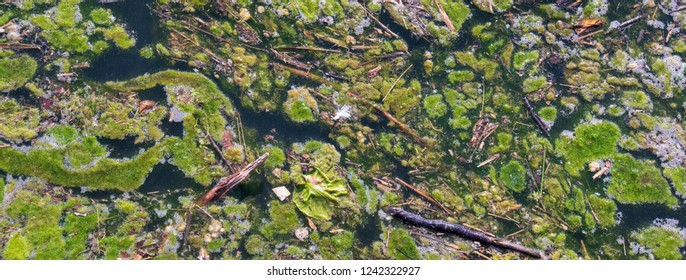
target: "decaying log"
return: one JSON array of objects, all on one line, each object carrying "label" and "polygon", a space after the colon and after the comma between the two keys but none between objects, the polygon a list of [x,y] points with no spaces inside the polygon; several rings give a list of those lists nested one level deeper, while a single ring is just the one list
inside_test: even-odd
[{"label": "decaying log", "polygon": [[216,185],[209,191],[198,200],[196,204],[199,206],[203,206],[217,199],[223,197],[227,193],[233,188],[246,179],[250,173],[265,161],[268,157],[270,153],[265,153],[254,161],[246,165],[241,170],[226,177],[222,177]]},{"label": "decaying log", "polygon": [[482,232],[471,229],[459,224],[448,223],[448,222],[441,220],[433,220],[427,219],[417,214],[395,207],[390,207],[387,211],[387,213],[394,217],[402,220],[408,223],[421,227],[456,234],[464,238],[480,242],[486,244],[502,248],[508,249],[541,259],[546,259],[545,255],[537,250],[530,248],[499,238],[489,236]]},{"label": "decaying log", "polygon": [[550,138],[549,130],[548,126],[544,123],[538,114],[536,114],[528,99],[529,98],[524,97],[523,100],[526,106],[529,113],[539,128],[539,129],[546,137]]}]

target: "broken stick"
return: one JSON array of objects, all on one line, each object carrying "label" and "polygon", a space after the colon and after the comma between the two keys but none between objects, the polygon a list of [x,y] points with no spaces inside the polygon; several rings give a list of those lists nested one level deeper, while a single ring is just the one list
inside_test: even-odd
[{"label": "broken stick", "polygon": [[265,161],[269,155],[269,153],[265,153],[254,161],[248,164],[239,171],[230,175],[226,177],[222,177],[216,185],[209,191],[198,200],[196,204],[199,206],[203,206],[225,195],[233,188],[246,179],[250,173]]},{"label": "broken stick", "polygon": [[456,234],[464,238],[472,240],[502,248],[508,249],[541,259],[547,259],[544,254],[537,250],[530,248],[496,237],[491,237],[481,232],[471,229],[459,224],[448,223],[448,222],[441,220],[433,220],[427,219],[417,214],[395,207],[391,207],[387,211],[390,215],[394,217],[415,225],[433,230],[437,230]]}]

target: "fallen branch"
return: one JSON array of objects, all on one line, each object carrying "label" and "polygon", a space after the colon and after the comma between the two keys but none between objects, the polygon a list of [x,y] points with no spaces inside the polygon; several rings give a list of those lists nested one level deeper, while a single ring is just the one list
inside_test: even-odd
[{"label": "fallen branch", "polygon": [[611,33],[617,30],[622,29],[626,27],[635,23],[644,18],[644,15],[640,15],[633,18],[623,22],[618,25],[617,27],[609,29],[609,30],[605,32],[606,35]]},{"label": "fallen branch", "polygon": [[529,113],[539,128],[539,129],[546,137],[550,138],[549,130],[548,126],[544,123],[538,114],[535,113],[528,99],[529,98],[524,97],[523,100],[526,106]]},{"label": "fallen branch", "polygon": [[459,224],[448,223],[448,222],[441,220],[433,220],[427,219],[417,214],[395,207],[390,207],[387,212],[392,216],[414,225],[430,229],[456,234],[464,238],[480,242],[486,244],[502,248],[508,249],[541,259],[546,259],[545,255],[537,250],[530,248],[496,237],[491,237],[481,232],[476,231]]},{"label": "fallen branch", "polygon": [[295,68],[284,65],[283,64],[273,63],[273,67],[277,70],[285,70],[291,72],[291,73],[302,77],[307,78],[319,83],[331,86],[334,90],[340,90],[343,88],[338,84],[330,81],[326,79],[321,76],[308,72]]},{"label": "fallen branch", "polygon": [[233,188],[246,179],[250,173],[265,161],[269,155],[269,153],[265,153],[254,161],[248,164],[239,171],[230,175],[226,177],[222,177],[216,185],[209,191],[198,200],[196,204],[199,206],[203,206],[219,198],[223,197],[227,193]]},{"label": "fallen branch", "polygon": [[396,177],[395,180],[402,185],[411,190],[425,199],[435,205],[442,209],[445,213],[452,214],[448,209],[439,202],[432,197],[428,195],[420,190],[407,183],[400,179]]}]

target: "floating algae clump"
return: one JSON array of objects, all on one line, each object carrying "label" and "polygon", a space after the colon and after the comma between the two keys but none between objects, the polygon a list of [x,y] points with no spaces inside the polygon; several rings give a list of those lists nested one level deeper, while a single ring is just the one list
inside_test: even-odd
[{"label": "floating algae clump", "polygon": [[405,260],[420,259],[421,257],[416,245],[415,241],[409,234],[406,229],[393,229],[390,234],[388,242],[388,254],[391,259],[401,260]]},{"label": "floating algae clump", "polygon": [[516,160],[512,160],[500,169],[500,179],[506,187],[516,192],[520,192],[524,190],[526,186],[525,168]]},{"label": "floating algae clump", "polygon": [[437,118],[441,117],[446,114],[448,109],[447,105],[443,102],[443,98],[441,94],[436,94],[426,97],[424,100],[424,108],[429,116],[433,118]]},{"label": "floating algae clump", "polygon": [[673,188],[675,189],[676,194],[682,197],[686,196],[686,168],[680,167],[665,168],[663,172],[665,176],[671,180]]},{"label": "floating algae clump", "polygon": [[25,260],[28,258],[31,251],[30,246],[27,240],[22,234],[16,233],[9,239],[5,245],[3,253],[3,259],[8,260]]},{"label": "floating algae clump", "polygon": [[318,114],[317,101],[310,95],[308,90],[304,88],[300,88],[288,91],[288,98],[284,105],[284,109],[289,118],[296,123],[300,123],[311,122],[315,120],[315,115],[313,114]]},{"label": "floating algae clump", "polygon": [[647,254],[655,259],[668,260],[675,260],[683,258],[679,248],[685,246],[685,241],[682,230],[673,226],[667,225],[654,225],[636,232],[632,232],[631,239],[635,240],[639,244],[632,243],[632,248],[634,249],[634,253]]},{"label": "floating algae clump", "polygon": [[617,208],[614,201],[608,199],[604,199],[595,195],[588,196],[588,201],[592,209],[597,216],[598,221],[600,228],[608,228],[613,226],[616,224],[615,217],[615,213]]},{"label": "floating algae clump", "polygon": [[125,191],[134,189],[141,185],[149,171],[164,156],[168,140],[164,141],[142,153],[135,158],[127,161],[119,161],[107,158],[99,160],[93,167],[77,170],[71,170],[64,166],[64,159],[65,149],[54,149],[48,150],[32,149],[27,154],[9,147],[0,148],[0,169],[10,173],[34,176],[45,180],[51,183],[66,186],[87,186],[99,189],[115,189]]},{"label": "floating algae clump", "polygon": [[0,92],[13,90],[23,86],[25,84],[32,78],[37,68],[37,62],[25,54],[16,58],[4,58],[0,59]]},{"label": "floating algae clump", "polygon": [[639,160],[627,154],[619,154],[613,157],[614,161],[612,168],[612,177],[607,190],[608,194],[612,196],[621,203],[633,204],[636,203],[658,203],[673,207],[677,206],[678,200],[671,194],[669,185],[657,167],[655,167],[653,161]]},{"label": "floating algae clump", "polygon": [[610,157],[615,152],[617,143],[620,137],[620,130],[614,123],[606,121],[602,121],[594,124],[582,124],[576,127],[574,133],[574,137],[561,136],[555,143],[557,153],[564,157],[566,161],[565,167],[571,175],[578,176],[579,172],[588,161]]}]

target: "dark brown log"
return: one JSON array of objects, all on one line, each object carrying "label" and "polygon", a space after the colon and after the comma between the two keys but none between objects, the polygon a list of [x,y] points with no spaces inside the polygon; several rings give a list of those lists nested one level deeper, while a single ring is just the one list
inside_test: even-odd
[{"label": "dark brown log", "polygon": [[270,153],[265,153],[254,161],[248,164],[240,170],[226,177],[222,177],[216,185],[209,191],[198,200],[196,204],[199,206],[203,206],[213,201],[226,195],[229,191],[247,178],[251,172],[264,162],[268,157]]},{"label": "dark brown log", "polygon": [[501,238],[493,237],[473,229],[468,228],[462,225],[450,223],[442,220],[433,220],[427,219],[417,214],[395,207],[390,207],[387,211],[390,215],[411,224],[421,227],[456,234],[464,238],[480,242],[486,244],[512,250],[518,252],[541,259],[547,259],[544,254],[537,250],[514,243]]}]

